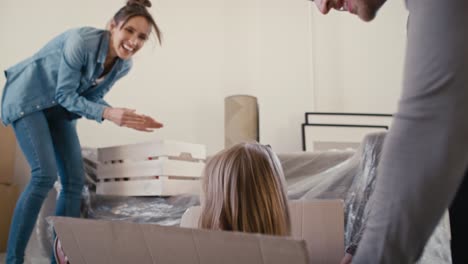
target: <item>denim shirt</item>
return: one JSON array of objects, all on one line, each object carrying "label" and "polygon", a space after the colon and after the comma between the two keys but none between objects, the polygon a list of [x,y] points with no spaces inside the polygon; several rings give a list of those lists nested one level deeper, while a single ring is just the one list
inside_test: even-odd
[{"label": "denim shirt", "polygon": [[5,71],[6,80],[1,103],[3,125],[7,125],[28,114],[55,106],[60,105],[71,113],[101,122],[104,108],[109,105],[102,99],[116,81],[128,73],[132,65],[131,59],[127,60],[117,59],[112,69],[101,83],[97,84],[95,82],[104,70],[104,64],[109,47],[110,35],[108,31],[89,27],[83,27],[66,31],[53,39],[33,56],[13,66]]}]

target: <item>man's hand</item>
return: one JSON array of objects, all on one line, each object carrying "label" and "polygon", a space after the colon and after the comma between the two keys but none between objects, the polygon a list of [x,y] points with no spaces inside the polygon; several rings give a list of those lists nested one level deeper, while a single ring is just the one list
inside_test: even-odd
[{"label": "man's hand", "polygon": [[347,253],[346,253],[343,259],[341,260],[340,264],[351,264],[352,262],[352,260],[353,256],[351,254]]},{"label": "man's hand", "polygon": [[151,132],[156,129],[163,127],[163,124],[158,122],[152,118],[148,116],[135,113],[135,109],[119,108],[114,108],[108,107],[104,109],[103,118],[113,122],[119,126],[123,126],[131,128],[137,130],[147,132]]}]

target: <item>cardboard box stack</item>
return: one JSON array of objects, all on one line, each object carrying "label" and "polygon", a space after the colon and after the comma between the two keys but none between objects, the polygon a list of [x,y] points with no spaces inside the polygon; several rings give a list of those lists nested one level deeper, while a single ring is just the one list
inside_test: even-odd
[{"label": "cardboard box stack", "polygon": [[203,170],[206,157],[206,147],[203,145],[165,140],[159,140],[150,142],[101,148],[97,149],[97,158],[84,157],[85,167],[86,171],[96,183],[96,194],[110,195],[133,196],[169,196],[181,194],[199,194],[200,190],[200,182],[199,180]]},{"label": "cardboard box stack", "polygon": [[19,189],[17,185],[13,184],[14,167],[15,163],[16,143],[14,133],[11,127],[5,127],[0,124],[0,252],[4,252],[6,248],[10,223],[13,212],[19,193]]}]

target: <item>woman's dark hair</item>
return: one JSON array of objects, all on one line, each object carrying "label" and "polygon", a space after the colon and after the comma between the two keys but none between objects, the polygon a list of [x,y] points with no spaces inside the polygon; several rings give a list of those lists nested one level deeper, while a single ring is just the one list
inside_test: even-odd
[{"label": "woman's dark hair", "polygon": [[152,16],[147,9],[152,6],[150,0],[128,0],[126,5],[119,10],[117,12],[114,16],[113,19],[116,24],[123,22],[122,26],[126,24],[128,21],[130,19],[137,16],[142,16],[151,24],[154,29],[159,42],[161,44],[162,35],[160,30]]}]

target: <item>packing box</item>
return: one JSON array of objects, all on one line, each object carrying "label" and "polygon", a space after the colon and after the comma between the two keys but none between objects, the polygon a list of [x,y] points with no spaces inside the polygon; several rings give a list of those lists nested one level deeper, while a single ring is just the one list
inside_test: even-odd
[{"label": "packing box", "polygon": [[290,203],[292,224],[292,237],[281,237],[253,234],[174,227],[168,227],[151,224],[140,224],[117,221],[90,220],[58,217],[52,217],[57,235],[60,239],[65,253],[72,264],[91,263],[159,263],[163,264],[168,263],[226,264],[235,263],[255,264],[260,263],[339,264],[344,254],[344,219],[343,202],[339,200],[317,200],[313,201],[299,201]]},{"label": "packing box", "polygon": [[[307,248],[310,263],[334,263],[339,264],[344,254],[344,206],[342,200],[314,200],[310,201],[298,200],[291,200],[289,203],[291,222],[291,236],[297,239],[302,239],[306,241]],[[182,217],[181,222],[181,227],[197,227],[201,211],[200,206],[190,207]]]},{"label": "packing box", "polygon": [[206,149],[204,145],[165,140],[160,140],[151,142],[102,148],[96,149],[97,157],[85,156],[84,158],[85,168],[87,172],[96,182],[96,190],[97,194],[111,195],[134,196],[168,196],[187,193],[198,194],[200,190],[200,184],[199,179],[202,173],[206,156]]},{"label": "packing box", "polygon": [[6,127],[0,124],[0,180],[0,184],[8,184],[12,183],[14,172],[14,167],[16,148],[16,141],[14,133],[12,127]]},{"label": "packing box", "polygon": [[63,250],[72,264],[96,263],[105,264],[126,264],[131,263],[148,264],[152,263],[165,264],[209,264],[213,263],[234,264],[256,264],[260,263],[271,264],[282,264],[287,263],[304,264],[308,263],[306,250],[304,241],[287,238],[234,232],[214,231],[162,226],[151,224],[141,224],[116,221],[108,221],[53,217],[53,224],[57,235],[61,242]]},{"label": "packing box", "polygon": [[15,205],[19,195],[19,189],[17,185],[10,185],[0,184],[0,252],[5,252],[8,238],[9,229],[11,222],[12,215],[15,207]]}]

